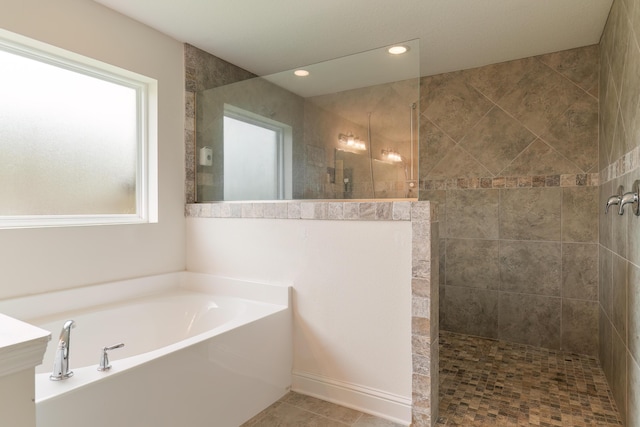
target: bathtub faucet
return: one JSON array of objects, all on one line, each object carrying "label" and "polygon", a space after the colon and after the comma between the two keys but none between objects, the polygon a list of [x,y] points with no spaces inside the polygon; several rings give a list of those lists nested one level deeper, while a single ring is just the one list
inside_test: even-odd
[{"label": "bathtub faucet", "polygon": [[69,370],[69,363],[70,341],[71,329],[75,327],[75,320],[67,320],[64,324],[60,334],[54,362],[53,371],[50,377],[51,380],[56,381],[62,380],[72,376],[73,372]]}]

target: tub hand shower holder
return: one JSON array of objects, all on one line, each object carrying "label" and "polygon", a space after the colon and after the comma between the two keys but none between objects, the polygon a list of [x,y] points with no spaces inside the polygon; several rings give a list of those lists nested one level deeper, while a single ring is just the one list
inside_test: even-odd
[{"label": "tub hand shower holder", "polygon": [[125,343],[119,343],[114,345],[105,347],[102,350],[99,367],[96,369],[99,371],[106,371],[110,369],[111,367],[108,357],[108,351],[124,347]]}]

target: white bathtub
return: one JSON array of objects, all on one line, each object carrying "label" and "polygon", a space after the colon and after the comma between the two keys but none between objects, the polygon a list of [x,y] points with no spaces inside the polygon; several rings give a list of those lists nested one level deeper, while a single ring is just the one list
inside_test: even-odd
[{"label": "white bathtub", "polygon": [[[51,331],[52,337],[42,364],[36,370],[36,403],[37,427],[104,427],[117,425],[123,427],[163,426],[210,427],[238,426],[284,395],[290,387],[292,355],[289,288],[265,285],[184,272],[0,302],[0,311]],[[71,334],[70,368],[75,374],[64,381],[49,381],[55,350],[62,325],[68,319],[75,319],[76,325]],[[104,373],[97,370],[102,348],[122,342],[126,345],[109,353],[112,368]]]}]

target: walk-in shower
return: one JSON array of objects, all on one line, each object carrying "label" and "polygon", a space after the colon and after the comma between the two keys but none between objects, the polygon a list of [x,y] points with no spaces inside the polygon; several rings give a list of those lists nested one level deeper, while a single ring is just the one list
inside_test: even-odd
[{"label": "walk-in shower", "polygon": [[[401,43],[409,49],[402,55],[391,55],[386,47],[268,76],[252,78],[196,92],[196,143],[195,158],[197,202],[228,200],[417,198],[418,137],[419,53],[418,40]],[[258,134],[266,135],[265,143],[257,140]],[[237,129],[243,129],[250,133],[243,135]]]}]

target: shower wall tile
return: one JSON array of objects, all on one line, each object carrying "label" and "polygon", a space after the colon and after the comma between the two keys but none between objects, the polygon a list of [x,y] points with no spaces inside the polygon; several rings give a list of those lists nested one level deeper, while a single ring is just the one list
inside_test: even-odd
[{"label": "shower wall tile", "polygon": [[448,272],[445,282],[447,286],[454,286],[473,287],[485,289],[498,289],[500,282],[499,255],[499,242],[495,240],[465,239],[447,239],[446,250],[446,262],[444,270]]},{"label": "shower wall tile", "polygon": [[500,238],[516,240],[545,240],[552,241],[561,239],[561,214],[562,190],[558,188],[541,189],[536,187],[529,189],[510,189],[500,190]]},{"label": "shower wall tile", "polygon": [[636,360],[627,352],[627,425],[632,426],[640,425],[640,391],[637,386],[640,382],[640,368]]},{"label": "shower wall tile", "polygon": [[609,384],[612,384],[613,378],[613,351],[612,332],[613,330],[612,325],[608,317],[600,306],[599,315],[599,354],[598,356],[600,364],[604,372]]},{"label": "shower wall tile", "polygon": [[499,328],[498,338],[513,342],[553,349],[561,349],[561,298],[545,296],[501,292],[499,299]]},{"label": "shower wall tile", "polygon": [[562,240],[566,242],[597,242],[598,236],[598,187],[574,187],[574,188],[562,188]]},{"label": "shower wall tile", "polygon": [[558,120],[554,122],[543,136],[544,140],[559,153],[579,167],[583,171],[596,171],[598,167],[598,100],[587,94],[583,94],[581,99],[569,107]]},{"label": "shower wall tile", "polygon": [[462,72],[455,72],[422,78],[421,83],[421,100],[420,105],[422,114],[457,142],[488,112],[492,104],[479,92],[468,83]]},{"label": "shower wall tile", "polygon": [[[629,215],[631,205],[625,207],[626,214],[623,216],[618,215],[619,206],[611,206],[615,209],[610,209],[611,220],[612,224],[611,233],[611,248],[613,252],[627,259],[628,251],[629,217],[634,215]],[[630,173],[613,180],[613,184],[614,188],[622,187],[622,194],[631,191]]]},{"label": "shower wall tile", "polygon": [[628,346],[629,352],[636,360],[640,360],[640,276],[640,268],[630,263],[628,264],[628,301],[627,305],[628,325]]},{"label": "shower wall tile", "polygon": [[536,139],[521,152],[500,174],[508,176],[513,175],[552,175],[557,171],[562,171],[566,174],[576,174],[582,172],[579,168],[541,139]]},{"label": "shower wall tile", "polygon": [[[600,61],[600,82],[599,165],[601,180],[600,207],[604,206],[607,197],[615,193],[619,185],[624,186],[624,191],[629,191],[634,180],[640,179],[640,80],[638,76],[640,72],[640,0],[614,0],[602,37]],[[630,214],[628,206],[623,216],[617,214],[618,209],[614,205],[615,211],[605,216],[601,210],[599,215],[600,249],[600,266],[610,270],[600,274],[600,325],[602,332],[610,331],[612,348],[611,362],[605,358],[602,362],[617,404],[622,414],[627,416],[627,425],[638,425],[638,408],[637,401],[640,394],[640,383],[638,379],[637,362],[639,355],[637,314],[640,310],[637,292],[639,280],[637,267],[640,263],[640,252],[637,234],[640,230],[640,218]]]},{"label": "shower wall tile", "polygon": [[420,121],[420,135],[421,141],[424,141],[419,150],[420,165],[419,170],[420,180],[426,180],[433,168],[455,147],[456,142],[447,135],[426,117],[422,117]]},{"label": "shower wall tile", "polygon": [[599,233],[599,244],[606,248],[611,249],[612,245],[612,230],[613,220],[616,216],[616,206],[614,205],[610,207],[608,212],[606,215],[604,210],[606,205],[607,199],[611,196],[615,194],[616,190],[613,186],[613,181],[608,181],[599,187],[598,219]]},{"label": "shower wall tile", "polygon": [[539,60],[568,78],[588,93],[598,86],[599,49],[597,45],[593,45],[585,48],[572,49],[539,56]]},{"label": "shower wall tile", "polygon": [[562,243],[562,296],[565,298],[579,299],[593,301],[598,301],[598,244]]},{"label": "shower wall tile", "polygon": [[598,334],[593,333],[598,327],[598,301],[592,301],[575,300],[565,298],[562,303],[562,350],[569,352],[593,356],[598,356]]},{"label": "shower wall tile", "polygon": [[626,345],[627,339],[627,299],[628,295],[627,290],[627,273],[628,269],[627,260],[619,256],[614,254],[612,265],[612,322],[613,326],[623,341],[623,344]]},{"label": "shower wall tile", "polygon": [[543,133],[553,122],[560,115],[584,93],[571,82],[538,61],[534,61],[525,75],[511,91],[497,102],[500,106],[523,123],[529,129],[539,135]]},{"label": "shower wall tile", "polygon": [[498,291],[492,290],[466,288],[463,287],[448,286],[446,289],[445,300],[445,305],[447,311],[442,328],[449,331],[492,338],[498,338]]},{"label": "shower wall tile", "polygon": [[509,241],[502,241],[500,245],[500,289],[503,291],[542,295],[561,296],[561,243],[551,242]]},{"label": "shower wall tile", "polygon": [[514,87],[519,82],[535,60],[534,58],[527,58],[523,59],[510,61],[464,71],[463,73],[467,78],[470,84],[494,103],[500,99]]},{"label": "shower wall tile", "polygon": [[613,272],[613,263],[612,252],[600,245],[599,246],[599,277],[598,281],[599,295],[599,302],[602,309],[608,318],[612,318],[613,302],[612,280]]},{"label": "shower wall tile", "polygon": [[479,190],[460,190],[450,191],[447,193],[446,214],[446,237],[451,238],[474,238],[493,239],[498,238],[498,230],[499,190],[489,190],[481,189]]},{"label": "shower wall tile", "polygon": [[452,178],[456,179],[460,177],[466,177],[468,178],[482,176],[490,176],[491,174],[487,168],[485,167],[469,153],[459,146],[455,146],[446,153],[440,162],[439,162],[430,170],[428,178]]},{"label": "shower wall tile", "polygon": [[[480,121],[461,141],[460,145],[493,174],[497,175],[519,155],[536,137],[521,124],[498,107],[493,107]],[[491,151],[485,148],[491,146]]]},{"label": "shower wall tile", "polygon": [[612,332],[612,373],[611,390],[617,405],[622,419],[624,420],[626,416],[627,390],[627,348],[622,337],[614,329]]},{"label": "shower wall tile", "polygon": [[[577,342],[581,336],[597,337],[597,323],[583,322],[586,309],[569,310],[570,304],[587,306],[598,300],[598,230],[596,226],[603,201],[596,190],[600,184],[598,109],[600,48],[595,45],[436,76],[421,78],[420,200],[438,200],[441,214],[440,309],[443,329],[453,328],[457,332],[495,337],[498,333],[487,325],[498,326],[492,305],[501,297],[501,319],[513,309],[510,329],[500,322],[499,335],[504,338],[515,337],[520,342],[592,351],[594,339],[580,348]],[[539,302],[543,305],[529,318],[517,317],[517,308],[509,308],[508,303],[524,302],[531,306]],[[563,314],[560,302],[566,299],[583,300],[579,303],[568,302]],[[620,163],[620,168],[629,168],[632,157]],[[550,338],[544,339],[537,334],[551,330]]]}]

